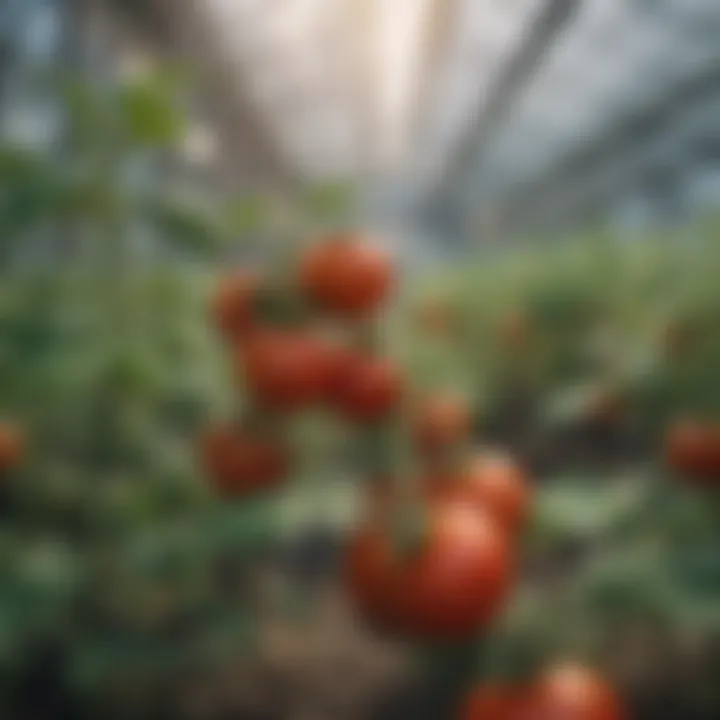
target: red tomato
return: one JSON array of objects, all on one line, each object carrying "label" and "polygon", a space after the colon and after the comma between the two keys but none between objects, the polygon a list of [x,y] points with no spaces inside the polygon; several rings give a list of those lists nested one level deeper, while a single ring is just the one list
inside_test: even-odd
[{"label": "red tomato", "polygon": [[627,720],[629,716],[627,709],[615,690],[603,677],[591,670],[578,665],[571,664],[553,666],[543,672],[530,689],[518,720]]},{"label": "red tomato", "polygon": [[714,424],[708,424],[688,419],[676,422],[669,429],[666,440],[666,453],[668,465],[674,470],[689,480],[705,485],[717,484],[720,480],[720,425]]},{"label": "red tomato", "polygon": [[377,310],[389,293],[393,277],[393,271],[388,258],[383,252],[351,234],[341,235],[330,238],[309,251],[303,260],[300,273],[302,286],[307,294],[319,307],[342,316],[353,319],[364,317]]},{"label": "red tomato", "polygon": [[520,701],[519,693],[517,689],[508,685],[496,683],[489,683],[479,686],[471,691],[466,700],[460,715],[460,720],[518,720]]},{"label": "red tomato", "polygon": [[430,505],[427,509],[426,536],[417,551],[404,554],[397,546],[391,522],[382,522],[362,529],[351,541],[348,567],[350,590],[362,609],[373,618],[413,638],[428,640],[450,640],[467,637],[489,624],[499,611],[509,592],[513,577],[513,560],[508,537],[492,518],[463,503],[445,502]]},{"label": "red tomato", "polygon": [[323,397],[331,406],[335,405],[338,397],[342,392],[349,376],[358,361],[358,353],[350,347],[338,344],[325,344],[323,348]]},{"label": "red tomato", "polygon": [[471,423],[470,411],[466,402],[458,397],[447,395],[439,395],[428,399],[419,409],[414,420],[414,434],[418,445],[425,453],[434,454],[447,448],[468,436]]},{"label": "red tomato", "polygon": [[258,279],[252,274],[248,272],[240,272],[223,279],[220,283],[212,303],[212,313],[216,324],[223,336],[229,340],[237,340],[244,339],[253,328],[255,321],[255,310],[254,306],[258,285]]},{"label": "red tomato", "polygon": [[495,520],[462,503],[447,503],[432,507],[429,541],[418,556],[405,563],[398,575],[400,606],[411,632],[421,638],[455,639],[466,637],[488,625],[499,612],[509,592],[513,577],[513,558],[508,537]]},{"label": "red tomato", "polygon": [[531,496],[531,489],[525,471],[508,455],[486,452],[473,459],[466,471],[454,479],[441,478],[429,481],[429,493],[435,498],[456,496],[491,514],[511,535],[519,532],[528,514]]},{"label": "red tomato", "polygon": [[287,475],[289,467],[289,454],[286,448],[266,437],[256,436],[231,425],[216,427],[206,434],[202,441],[201,451],[203,464],[210,480],[217,491],[223,495],[233,497],[244,496],[275,487],[282,482]]},{"label": "red tomato", "polygon": [[372,423],[383,419],[398,405],[402,396],[402,379],[397,366],[389,359],[358,355],[351,357],[345,357],[336,369],[336,374],[331,385],[329,401],[334,409],[349,420],[360,423]]},{"label": "red tomato", "polygon": [[324,366],[322,349],[312,337],[295,330],[264,330],[253,334],[239,351],[239,358],[249,391],[259,403],[270,409],[286,412],[295,410],[320,400],[323,390]]},{"label": "red tomato", "polygon": [[0,472],[6,472],[15,468],[20,462],[25,452],[26,443],[24,434],[18,426],[8,422],[2,422],[0,425]]}]

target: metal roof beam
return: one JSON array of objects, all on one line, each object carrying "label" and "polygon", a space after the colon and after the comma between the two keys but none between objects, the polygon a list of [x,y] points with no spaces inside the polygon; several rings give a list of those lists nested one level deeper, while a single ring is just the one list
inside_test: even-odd
[{"label": "metal roof beam", "polygon": [[637,153],[638,149],[650,143],[669,128],[675,125],[679,118],[687,112],[688,106],[701,102],[713,93],[720,93],[720,68],[712,62],[706,70],[681,83],[662,98],[623,118],[600,138],[567,157],[551,171],[523,184],[502,199],[503,206],[516,209],[511,213],[514,227],[529,222],[532,218],[543,214],[543,207],[568,188],[588,183],[630,153]]},{"label": "metal roof beam", "polygon": [[489,95],[488,101],[484,104],[468,131],[457,143],[438,180],[436,193],[445,201],[481,161],[483,152],[509,114],[523,91],[538,71],[558,34],[564,30],[581,5],[581,0],[546,0],[541,10],[532,22],[516,53],[505,66]]}]

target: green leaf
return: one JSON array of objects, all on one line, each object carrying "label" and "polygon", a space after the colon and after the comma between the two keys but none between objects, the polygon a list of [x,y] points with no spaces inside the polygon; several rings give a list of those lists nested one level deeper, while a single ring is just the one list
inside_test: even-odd
[{"label": "green leaf", "polygon": [[181,138],[184,131],[184,121],[171,95],[162,87],[155,83],[137,83],[124,86],[120,91],[119,101],[126,131],[131,141],[140,145],[161,146],[173,144]]},{"label": "green leaf", "polygon": [[256,232],[261,229],[267,219],[268,208],[262,198],[249,196],[236,199],[229,202],[225,210],[227,221],[229,231],[234,235],[242,236]]},{"label": "green leaf", "polygon": [[205,253],[215,251],[227,241],[227,230],[220,222],[217,215],[209,206],[200,204],[196,199],[164,196],[152,198],[144,203],[144,212],[146,216],[166,240],[169,245],[178,249],[184,249],[196,253]]},{"label": "green leaf", "polygon": [[628,478],[627,480],[610,482],[600,480],[593,482],[560,480],[542,489],[537,498],[534,522],[534,531],[540,535],[586,537],[600,536],[623,526],[643,508],[647,493],[646,485],[637,478]]},{"label": "green leaf", "polygon": [[542,420],[547,426],[556,428],[573,424],[584,416],[594,400],[603,389],[597,382],[590,381],[575,384],[560,389],[549,395],[541,408]]},{"label": "green leaf", "polygon": [[72,142],[75,148],[80,150],[82,154],[95,152],[107,141],[109,110],[107,99],[98,88],[94,87],[89,83],[78,78],[65,76],[60,78],[57,84],[60,98],[62,102],[69,133]]},{"label": "green leaf", "polygon": [[631,545],[601,552],[585,566],[575,581],[581,595],[589,607],[609,616],[617,617],[634,613],[651,614],[658,618],[666,617],[671,610],[671,583],[662,563],[662,548],[656,542],[638,540]]},{"label": "green leaf", "polygon": [[302,194],[301,205],[312,215],[324,219],[339,221],[346,215],[351,208],[354,196],[354,191],[350,184],[340,182],[327,182],[329,183],[318,184],[305,189]]},{"label": "green leaf", "polygon": [[716,541],[677,549],[670,559],[671,571],[675,579],[682,583],[689,591],[715,597],[720,606],[720,543]]},{"label": "green leaf", "polygon": [[0,148],[0,183],[3,191],[0,197],[0,236],[3,243],[17,239],[18,234],[38,226],[48,217],[57,193],[57,180],[54,168],[41,157],[31,152],[10,148]]}]

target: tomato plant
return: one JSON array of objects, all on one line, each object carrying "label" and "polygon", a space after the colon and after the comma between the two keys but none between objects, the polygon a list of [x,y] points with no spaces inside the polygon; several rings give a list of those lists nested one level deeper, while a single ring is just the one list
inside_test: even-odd
[{"label": "tomato plant", "polygon": [[[458,648],[467,640],[490,635],[504,610],[511,616],[522,530],[544,533],[541,554],[554,543],[557,515],[547,512],[535,523],[527,524],[535,493],[527,468],[510,452],[484,450],[471,454],[473,410],[464,398],[441,389],[425,396],[412,371],[425,370],[431,363],[411,362],[404,368],[383,347],[376,323],[392,289],[394,272],[387,258],[356,233],[321,239],[292,266],[282,285],[264,287],[261,307],[303,306],[303,313],[280,325],[261,312],[247,285],[236,290],[239,325],[235,347],[237,369],[248,391],[249,417],[256,411],[280,425],[291,415],[309,409],[349,422],[343,437],[357,439],[363,466],[356,467],[358,479],[375,478],[364,490],[366,515],[349,535],[343,564],[343,585],[358,614],[384,634],[422,646]],[[574,357],[582,359],[577,373],[595,371],[598,391],[587,396],[572,420],[583,434],[619,424],[627,416],[631,378],[650,366],[644,356],[625,364],[613,360],[617,329],[609,321],[604,335],[582,325],[595,317],[597,297],[577,317],[560,290],[557,303],[551,283],[543,284],[552,301],[544,305],[542,318],[527,300],[500,314],[497,325],[482,319],[471,333],[484,328],[494,331],[491,344],[500,352],[480,369],[498,377],[522,402],[539,392],[544,376],[565,373]],[[522,682],[481,680],[467,698],[460,713],[465,720],[618,720],[626,717],[625,705],[607,680],[581,666],[551,665]],[[291,470],[293,452],[279,437],[247,430],[207,444],[206,466],[218,489],[228,496],[279,486]],[[714,425],[696,421],[671,427],[665,448],[669,465],[689,479],[709,484],[720,470],[720,438]],[[586,508],[590,521],[578,517],[578,505],[573,506],[569,531],[583,538],[615,510]],[[477,369],[473,357],[467,367],[458,362],[469,379]],[[433,307],[431,316],[444,318],[445,308]],[[441,361],[440,352],[427,355],[433,363]],[[585,581],[582,592],[592,592],[593,583]]]}]

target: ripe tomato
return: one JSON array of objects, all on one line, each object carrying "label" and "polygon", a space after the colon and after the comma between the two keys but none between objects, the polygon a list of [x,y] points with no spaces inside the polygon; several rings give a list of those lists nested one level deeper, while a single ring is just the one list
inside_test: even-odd
[{"label": "ripe tomato", "polygon": [[451,640],[469,636],[488,624],[499,611],[510,589],[513,577],[513,561],[508,537],[492,518],[463,503],[443,502],[428,505],[425,537],[415,552],[403,553],[397,545],[391,522],[384,521],[362,529],[351,541],[348,568],[350,590],[362,610],[371,617],[410,637],[427,640]]},{"label": "ripe tomato", "polygon": [[323,309],[348,318],[357,319],[368,315],[378,309],[389,293],[393,277],[392,267],[387,256],[378,249],[365,243],[363,239],[350,234],[341,234],[330,238],[309,251],[303,260],[300,272],[302,286],[310,299]]},{"label": "ripe tomato", "polygon": [[428,399],[419,409],[414,420],[414,433],[416,441],[421,450],[428,454],[435,454],[451,446],[469,435],[471,422],[470,411],[467,404],[461,398],[448,395],[440,395]]},{"label": "ripe tomato", "polygon": [[323,398],[329,405],[334,406],[338,397],[342,393],[348,377],[358,362],[358,353],[350,347],[337,343],[327,342],[322,345],[323,355],[323,388],[322,392]]},{"label": "ripe tomato", "polygon": [[441,478],[429,481],[429,491],[432,497],[458,497],[489,513],[509,532],[514,535],[520,530],[529,510],[531,491],[525,472],[510,456],[498,453],[485,452],[473,459],[466,470],[456,478]]},{"label": "ripe tomato", "polygon": [[400,372],[396,365],[388,359],[357,354],[353,356],[347,356],[340,360],[329,388],[329,402],[335,410],[349,420],[360,423],[370,423],[379,421],[388,415],[400,402],[403,390]]},{"label": "ripe tomato", "polygon": [[578,665],[571,664],[553,666],[544,671],[536,680],[528,692],[519,720],[627,720],[629,714],[623,702],[614,689],[603,677],[591,670]]},{"label": "ripe tomato", "polygon": [[210,480],[217,491],[225,496],[234,497],[244,496],[275,487],[286,477],[289,467],[289,454],[286,448],[266,437],[255,435],[230,425],[224,425],[211,430],[202,439],[201,452],[203,464]]},{"label": "ripe tomato", "polygon": [[255,310],[254,305],[258,288],[258,278],[249,272],[241,272],[225,277],[220,283],[212,303],[212,313],[215,322],[220,331],[225,338],[232,341],[244,339],[253,328],[255,321]]},{"label": "ripe tomato", "polygon": [[510,589],[513,573],[513,560],[509,540],[505,532],[490,516],[479,513],[465,503],[442,503],[431,507],[429,533],[426,543],[419,554],[403,564],[397,577],[399,590],[400,607],[411,633],[419,637],[446,639],[466,637],[489,623],[499,611]]},{"label": "ripe tomato", "polygon": [[0,425],[0,472],[6,472],[15,468],[19,463],[24,455],[26,443],[24,434],[20,428],[13,424],[8,422],[2,422]]},{"label": "ripe tomato", "polygon": [[686,478],[702,485],[708,485],[720,482],[720,425],[714,424],[707,424],[693,420],[687,419],[676,422],[669,428],[666,440],[666,453],[668,465],[674,470]]},{"label": "ripe tomato", "polygon": [[239,350],[239,365],[244,372],[248,390],[260,404],[271,409],[286,412],[295,410],[319,400],[323,390],[324,365],[322,348],[313,338],[297,330],[270,330],[266,329],[253,334]]},{"label": "ripe tomato", "polygon": [[460,720],[518,720],[518,715],[520,704],[520,698],[518,689],[501,683],[488,683],[479,686],[471,691],[466,700],[461,711]]}]

